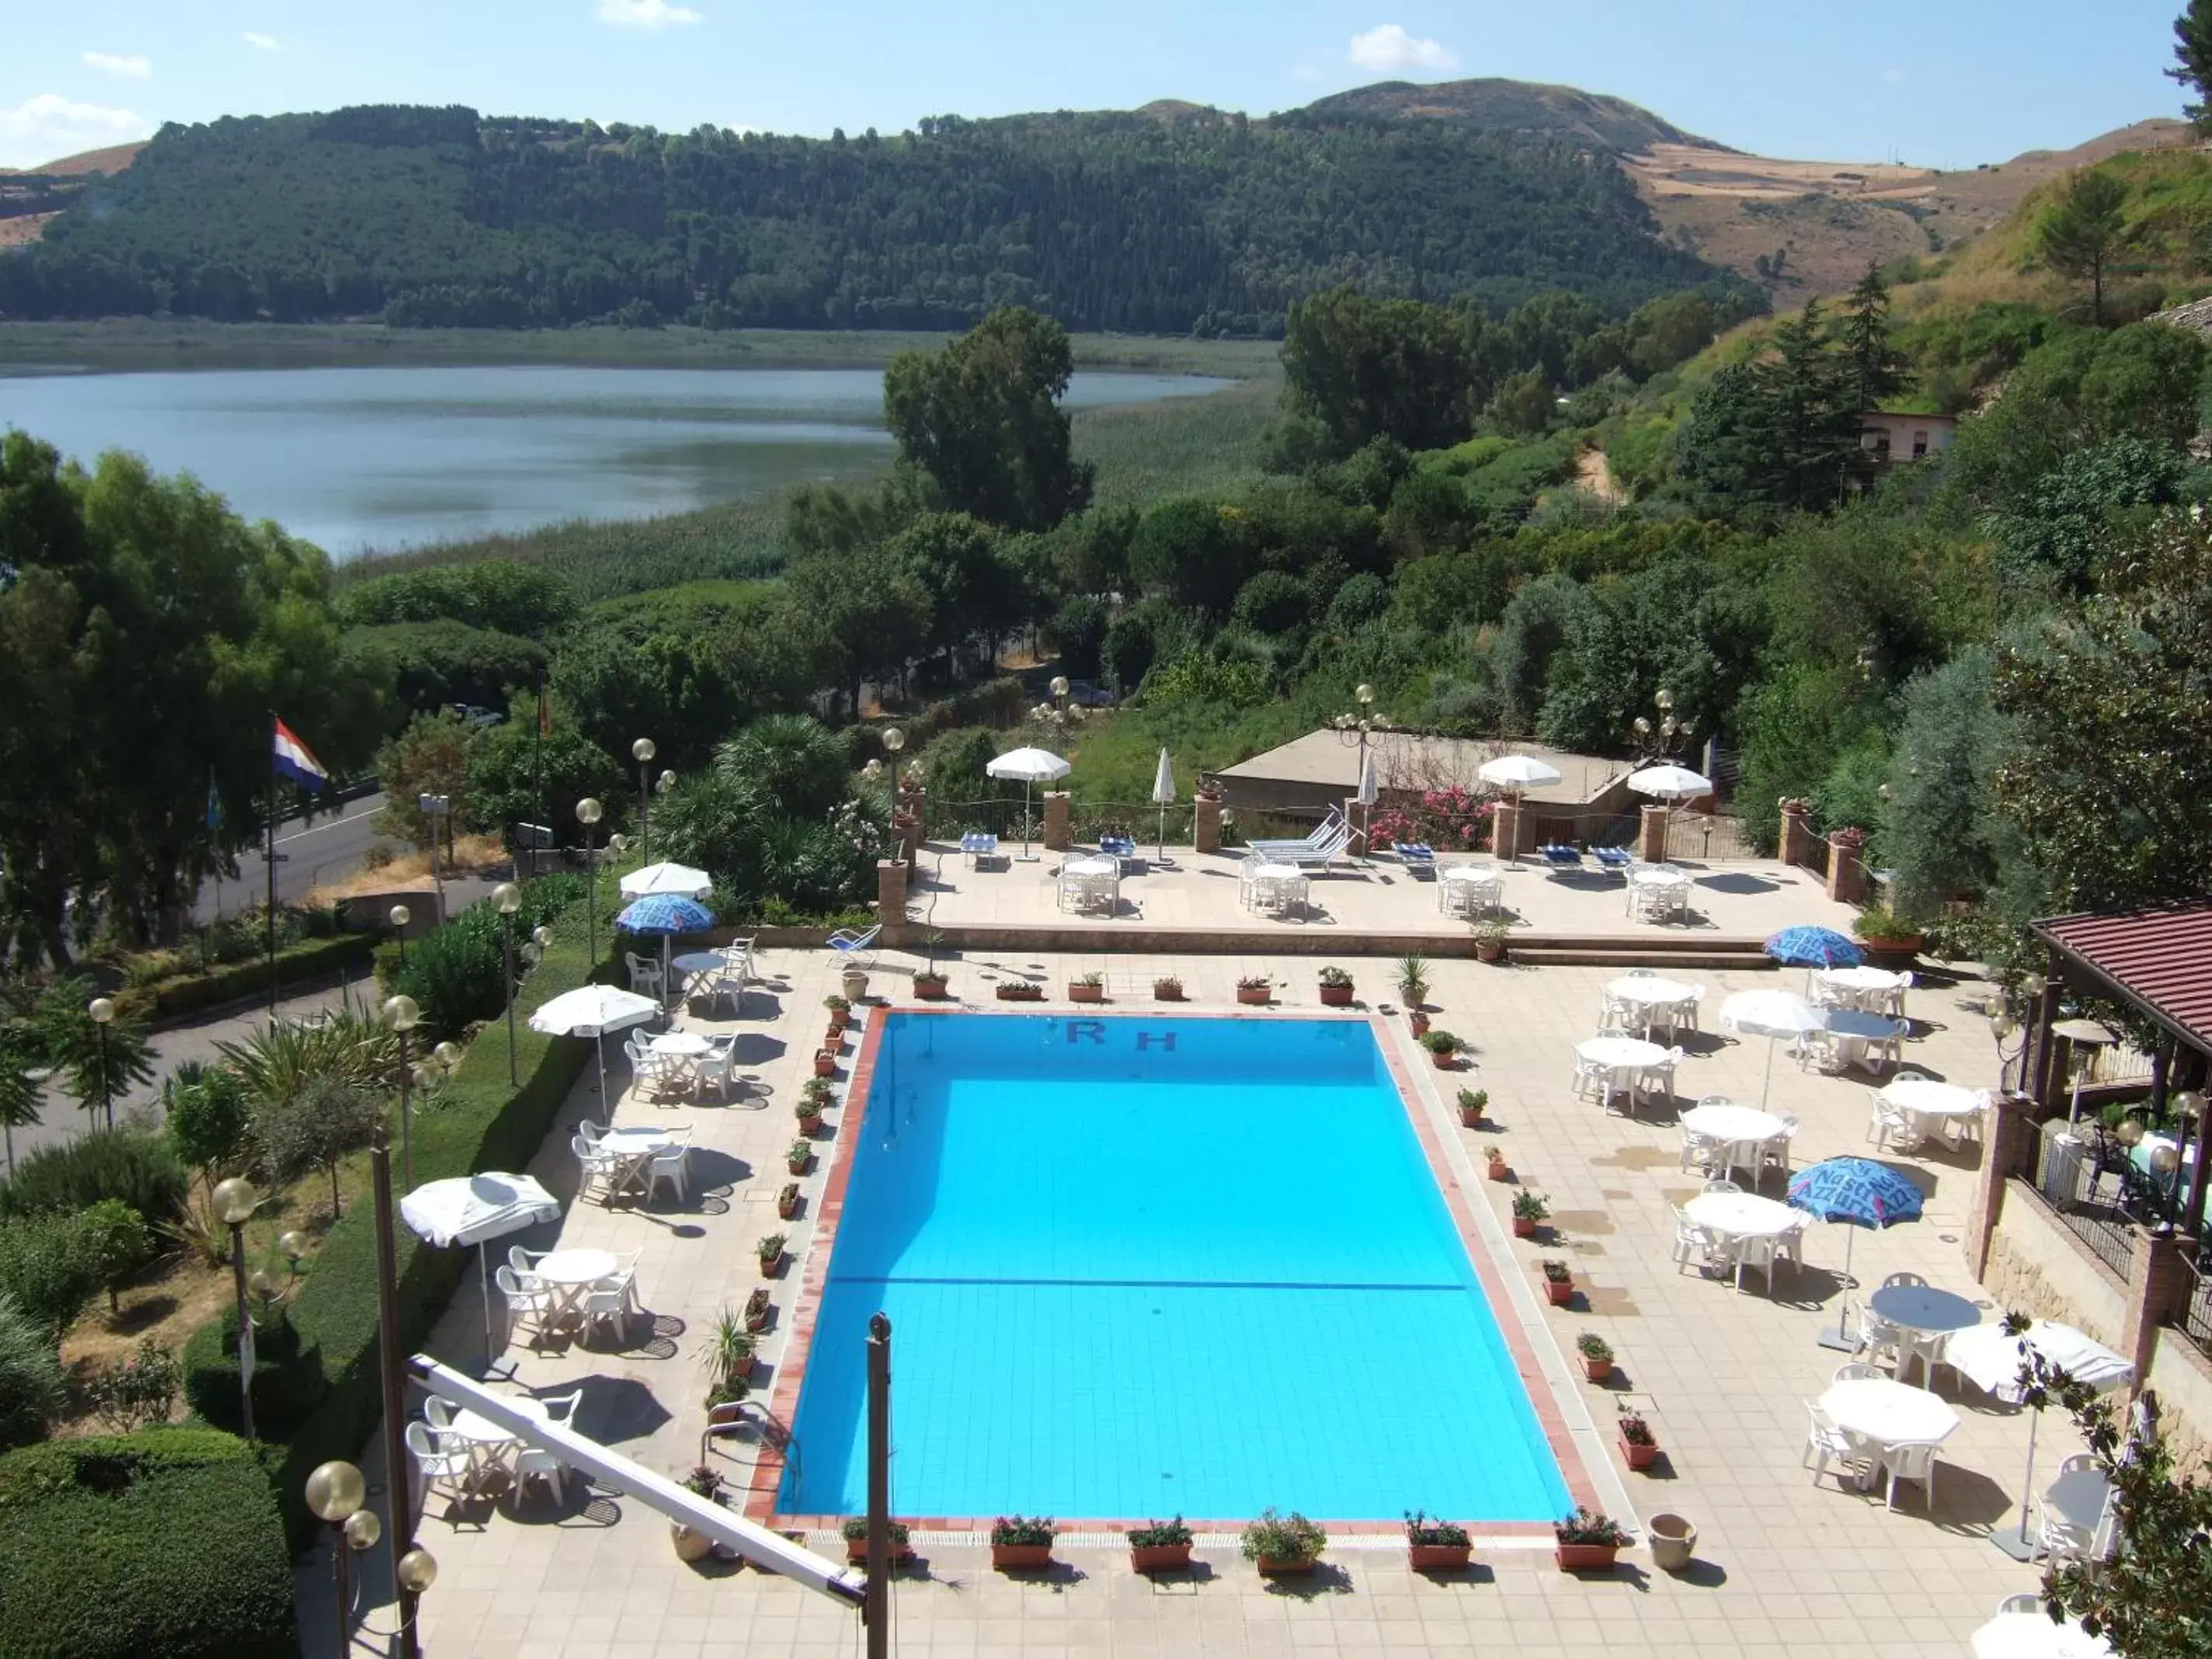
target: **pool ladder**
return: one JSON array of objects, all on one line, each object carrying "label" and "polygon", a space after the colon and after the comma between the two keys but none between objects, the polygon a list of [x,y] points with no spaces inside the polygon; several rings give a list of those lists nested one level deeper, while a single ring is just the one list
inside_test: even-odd
[{"label": "pool ladder", "polygon": [[712,1442],[716,1438],[750,1434],[757,1446],[763,1446],[779,1452],[784,1459],[785,1478],[795,1489],[804,1474],[800,1443],[795,1433],[757,1401],[747,1400],[728,1403],[714,1411],[728,1410],[730,1415],[718,1421],[710,1410],[710,1419],[701,1437],[699,1462],[707,1463]]}]

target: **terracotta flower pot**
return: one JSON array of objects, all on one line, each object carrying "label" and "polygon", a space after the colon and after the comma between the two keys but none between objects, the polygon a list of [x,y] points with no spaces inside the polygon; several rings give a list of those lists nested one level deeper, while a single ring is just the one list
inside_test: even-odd
[{"label": "terracotta flower pot", "polygon": [[1318,987],[1320,1001],[1322,1006],[1340,1007],[1352,1006],[1355,987],[1349,985],[1322,984]]},{"label": "terracotta flower pot", "polygon": [[1241,1005],[1261,1006],[1267,1006],[1272,998],[1272,987],[1249,987],[1239,986],[1237,989],[1237,1000]]},{"label": "terracotta flower pot", "polygon": [[1051,1566],[1053,1547],[1052,1544],[1006,1544],[994,1543],[990,1546],[991,1565],[996,1570],[1042,1570]]},{"label": "terracotta flower pot", "polygon": [[1516,1214],[1511,1219],[1513,1236],[1525,1239],[1535,1236],[1537,1224],[1534,1219]]},{"label": "terracotta flower pot", "polygon": [[800,1208],[803,1200],[798,1193],[787,1194],[779,1194],[777,1206],[779,1218],[788,1220],[795,1218]]},{"label": "terracotta flower pot", "polygon": [[1022,1002],[1041,1000],[1026,982],[1000,982],[995,988],[994,996],[999,1001]]},{"label": "terracotta flower pot", "polygon": [[817,1113],[799,1116],[797,1120],[802,1134],[810,1137],[815,1134],[821,1127],[823,1121],[822,1114]]},{"label": "terracotta flower pot", "polygon": [[1571,1304],[1575,1288],[1572,1279],[1553,1279],[1547,1278],[1542,1281],[1547,1301],[1553,1306],[1564,1307]]},{"label": "terracotta flower pot", "polygon": [[813,1063],[813,1074],[818,1078],[828,1079],[835,1077],[839,1055],[834,1051],[824,1049],[817,1052]]},{"label": "terracotta flower pot", "polygon": [[772,1279],[781,1277],[786,1256],[786,1252],[779,1251],[773,1256],[764,1255],[758,1257],[762,1277]]},{"label": "terracotta flower pot", "polygon": [[1153,994],[1157,1000],[1179,1002],[1185,1000],[1185,994],[1180,984],[1163,981],[1156,981],[1153,988]]},{"label": "terracotta flower pot", "polygon": [[[848,1565],[865,1567],[867,1559],[867,1543],[866,1538],[845,1540]],[[912,1559],[912,1544],[895,1541],[890,1545],[890,1559],[894,1567],[905,1565]]]},{"label": "terracotta flower pot", "polygon": [[943,1000],[948,999],[949,981],[945,975],[917,974],[913,980],[915,995],[921,1000]]},{"label": "terracotta flower pot", "polygon": [[1476,946],[1476,956],[1478,960],[1486,963],[1497,963],[1504,957],[1505,947],[1503,943],[1492,941],[1480,941]]},{"label": "terracotta flower pot", "polygon": [[1317,1561],[1317,1557],[1304,1556],[1281,1558],[1261,1556],[1256,1561],[1257,1571],[1264,1576],[1273,1577],[1304,1575],[1314,1572]]},{"label": "terracotta flower pot", "polygon": [[1490,1160],[1487,1165],[1487,1176],[1492,1182],[1509,1182],[1510,1174],[1510,1167],[1503,1158]]},{"label": "terracotta flower pot", "polygon": [[1584,1357],[1583,1360],[1586,1379],[1592,1382],[1601,1382],[1609,1379],[1613,1373],[1614,1363],[1611,1358],[1600,1359]]},{"label": "terracotta flower pot", "polygon": [[770,1317],[769,1311],[764,1309],[757,1313],[748,1312],[744,1316],[744,1328],[749,1334],[758,1334],[766,1329]]},{"label": "terracotta flower pot", "polygon": [[1185,1543],[1130,1547],[1131,1567],[1139,1573],[1188,1569],[1193,1545]]},{"label": "terracotta flower pot", "polygon": [[1431,1022],[1425,1014],[1416,1012],[1408,1013],[1408,1021],[1412,1035],[1417,1039],[1425,1035],[1431,1028]]},{"label": "terracotta flower pot", "polygon": [[1562,1543],[1555,1545],[1555,1563],[1559,1571],[1565,1572],[1611,1570],[1615,1564],[1619,1546]]},{"label": "terracotta flower pot", "polygon": [[1103,1003],[1105,1000],[1104,986],[1076,982],[1068,984],[1069,1000],[1077,1003]]},{"label": "terracotta flower pot", "polygon": [[713,1553],[715,1547],[714,1540],[708,1534],[676,1523],[670,1528],[673,1548],[679,1559],[689,1564],[696,1564]]},{"label": "terracotta flower pot", "polygon": [[1412,1571],[1425,1572],[1462,1571],[1469,1566],[1473,1547],[1468,1545],[1408,1544],[1409,1567]]},{"label": "terracotta flower pot", "polygon": [[1446,1051],[1431,1050],[1431,1056],[1434,1068],[1447,1071],[1455,1069],[1458,1057],[1455,1051]]},{"label": "terracotta flower pot", "polygon": [[831,1024],[826,1030],[823,1048],[834,1054],[842,1052],[844,1028],[842,1024]]},{"label": "terracotta flower pot", "polygon": [[795,1176],[802,1176],[807,1173],[811,1166],[812,1159],[811,1154],[803,1158],[793,1158],[787,1160],[787,1172]]},{"label": "terracotta flower pot", "polygon": [[1632,1471],[1647,1471],[1654,1463],[1661,1449],[1656,1443],[1638,1445],[1631,1442],[1623,1435],[1617,1435],[1617,1442],[1627,1468]]},{"label": "terracotta flower pot", "polygon": [[1471,1129],[1481,1127],[1486,1120],[1486,1108],[1463,1107],[1458,1108],[1462,1126]]},{"label": "terracotta flower pot", "polygon": [[843,1011],[831,1010],[829,1014],[828,1029],[832,1036],[841,1036],[849,1022],[849,1014]]}]

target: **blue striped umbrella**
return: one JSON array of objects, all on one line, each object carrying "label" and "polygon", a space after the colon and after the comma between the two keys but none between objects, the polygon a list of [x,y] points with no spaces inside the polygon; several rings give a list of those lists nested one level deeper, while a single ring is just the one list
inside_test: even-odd
[{"label": "blue striped umbrella", "polygon": [[[1788,1188],[1787,1203],[1828,1221],[1879,1230],[1899,1222],[1917,1219],[1922,1215],[1923,1196],[1918,1188],[1891,1167],[1870,1159],[1839,1156],[1808,1167],[1791,1180]],[[1821,1335],[1822,1346],[1855,1352],[1858,1345],[1848,1331],[1850,1266],[1855,1232],[1848,1233],[1844,1276],[1847,1293],[1836,1327]]]},{"label": "blue striped umbrella", "polygon": [[1783,964],[1814,968],[1858,965],[1863,959],[1864,951],[1856,941],[1831,929],[1809,925],[1786,928],[1768,938],[1764,946],[1765,953]]}]

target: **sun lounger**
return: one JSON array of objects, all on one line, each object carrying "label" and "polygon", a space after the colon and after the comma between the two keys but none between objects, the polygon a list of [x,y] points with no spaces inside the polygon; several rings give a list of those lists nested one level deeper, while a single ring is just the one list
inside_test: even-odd
[{"label": "sun lounger", "polygon": [[1592,854],[1603,871],[1625,875],[1636,861],[1633,854],[1626,848],[1612,847],[1598,847],[1591,849]]},{"label": "sun lounger", "polygon": [[1436,860],[1432,847],[1428,843],[1400,842],[1394,844],[1394,851],[1401,864],[1411,873],[1425,873],[1433,878],[1436,872]]},{"label": "sun lounger", "polygon": [[1306,836],[1291,839],[1259,839],[1248,843],[1250,850],[1266,853],[1271,855],[1293,849],[1312,849],[1322,844],[1333,833],[1345,825],[1340,809],[1332,808],[1328,815]]},{"label": "sun lounger", "polygon": [[1546,865],[1554,871],[1579,870],[1584,866],[1581,853],[1573,847],[1558,844],[1540,846],[1537,850]]},{"label": "sun lounger", "polygon": [[1266,856],[1269,861],[1291,865],[1301,870],[1325,870],[1346,852],[1353,834],[1348,826],[1340,823],[1334,833],[1318,846],[1309,848],[1280,847],[1267,848]]},{"label": "sun lounger", "polygon": [[1101,835],[1097,841],[1101,853],[1123,861],[1132,860],[1137,857],[1135,842],[1131,836],[1117,835]]},{"label": "sun lounger", "polygon": [[970,832],[963,836],[960,846],[970,868],[978,868],[983,860],[998,857],[999,850],[998,836],[984,832]]}]

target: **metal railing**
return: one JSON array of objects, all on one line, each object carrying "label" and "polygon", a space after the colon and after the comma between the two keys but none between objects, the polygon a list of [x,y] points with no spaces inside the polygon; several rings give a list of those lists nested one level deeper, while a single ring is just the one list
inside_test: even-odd
[{"label": "metal railing", "polygon": [[2179,1312],[2167,1322],[2209,1357],[2212,1357],[2212,1272],[2203,1260],[2191,1260],[2185,1255],[2184,1263],[2189,1273],[2189,1294]]},{"label": "metal railing", "polygon": [[1718,815],[1678,813],[1670,817],[1666,852],[1670,860],[1709,863],[1747,860],[1761,857],[1740,818]]},{"label": "metal railing", "polygon": [[2131,1161],[2130,1149],[2097,1126],[2082,1126],[2078,1139],[2063,1139],[2050,1125],[2033,1138],[2028,1155],[2032,1168],[2022,1173],[2050,1210],[2122,1281],[2129,1278],[2135,1250],[2135,1226],[2170,1222],[2175,1218],[2174,1198]]}]

